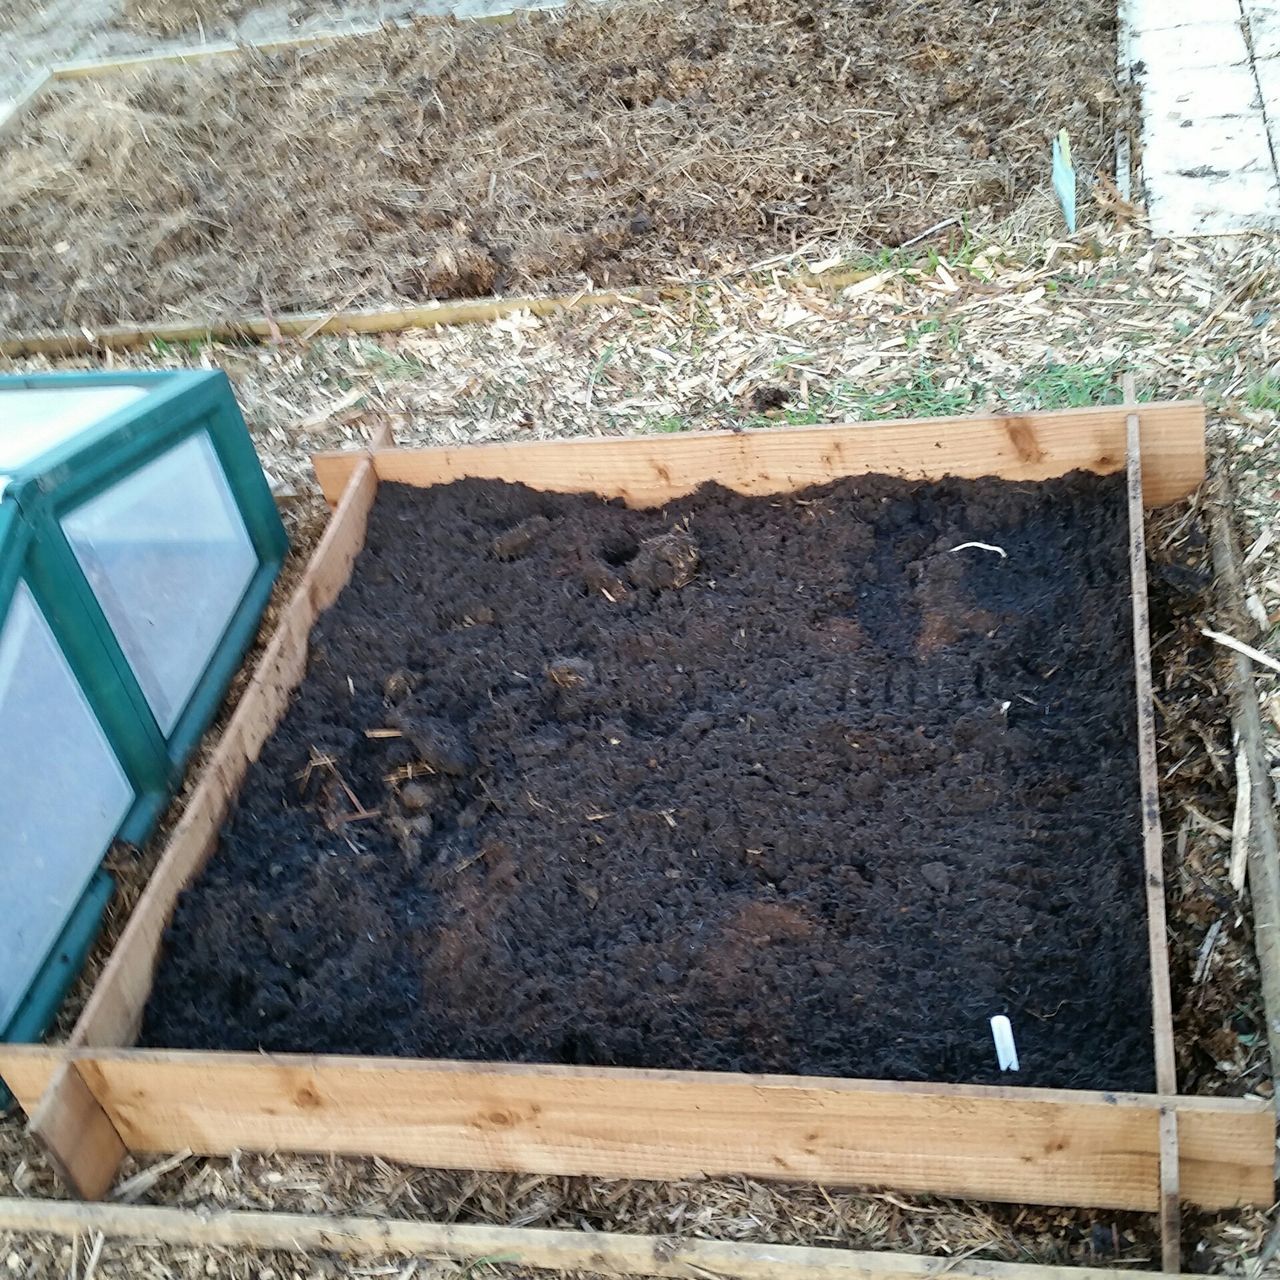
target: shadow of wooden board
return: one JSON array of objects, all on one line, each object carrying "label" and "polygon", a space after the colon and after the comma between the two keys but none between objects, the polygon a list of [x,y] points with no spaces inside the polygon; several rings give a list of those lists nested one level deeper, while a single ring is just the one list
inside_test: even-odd
[{"label": "shadow of wooden board", "polygon": [[[710,479],[748,493],[778,493],[840,477],[883,471],[912,478],[993,475],[1034,482],[1079,469],[1123,472],[1141,447],[1141,466],[1129,465],[1131,514],[1190,495],[1204,476],[1204,409],[1192,402],[1030,414],[699,434],[318,455],[317,474],[337,509],[68,1043],[56,1046],[0,1046],[0,1069],[75,1190],[90,1196],[110,1185],[121,1152],[288,1150],[382,1157],[430,1166],[656,1179],[739,1174],[836,1186],[869,1186],[997,1201],[1159,1212],[1167,1224],[1171,1202],[1213,1209],[1272,1202],[1275,1124],[1266,1100],[1179,1096],[1165,1055],[1157,1093],[1147,1095],[837,1079],[335,1056],[263,1055],[133,1048],[173,903],[216,848],[218,833],[242,781],[305,673],[309,630],[350,578],[380,481],[428,486],[466,476],[501,478],[548,489],[594,491],[639,505],[659,504]],[[1168,1004],[1153,1005],[1155,1048],[1172,1036]],[[1167,956],[1152,936],[1153,989],[1167,988]],[[1175,1240],[1165,1242],[1166,1272],[1178,1268]],[[1026,1268],[1028,1276],[1071,1276],[1073,1270]],[[1146,565],[1133,553],[1135,596]]]}]

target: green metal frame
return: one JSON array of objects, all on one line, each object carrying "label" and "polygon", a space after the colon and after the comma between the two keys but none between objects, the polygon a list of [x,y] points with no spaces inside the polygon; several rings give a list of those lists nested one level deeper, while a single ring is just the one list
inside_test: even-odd
[{"label": "green metal frame", "polygon": [[[12,376],[0,378],[0,390],[132,385],[147,388],[149,395],[121,408],[12,475],[0,501],[0,619],[6,615],[18,581],[24,581],[44,613],[135,792],[135,800],[115,836],[135,844],[147,837],[182,773],[183,765],[217,712],[226,689],[252,641],[287,549],[287,537],[227,378],[219,370],[173,372]],[[159,456],[202,431],[207,434],[260,563],[207,666],[169,735],[164,735],[62,529],[61,517]],[[101,869],[94,874],[20,1008],[0,1032],[0,1039],[37,1040],[51,1021],[95,938],[114,883]]]}]

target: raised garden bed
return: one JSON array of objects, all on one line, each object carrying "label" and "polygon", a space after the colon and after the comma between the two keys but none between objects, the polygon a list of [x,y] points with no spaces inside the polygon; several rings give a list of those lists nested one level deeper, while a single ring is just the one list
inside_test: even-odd
[{"label": "raised garden bed", "polygon": [[12,142],[0,157],[0,235],[6,267],[0,326],[12,334],[181,321],[208,325],[251,314],[398,306],[497,295],[552,294],[701,277],[798,253],[815,263],[838,251],[892,248],[964,213],[991,223],[1045,184],[1049,138],[1066,126],[1081,173],[1107,168],[1121,101],[1115,82],[1115,11],[1106,0],[1049,9],[1026,0],[985,10],[962,0],[922,9],[799,0],[667,1],[655,4],[586,5],[500,24],[425,22],[363,36],[176,61],[170,58],[82,77],[57,76],[11,125]]},{"label": "raised garden bed", "polygon": [[[1092,691],[1103,717],[1122,714],[1108,709],[1108,696],[1127,703],[1130,716],[1137,715],[1138,767],[1114,757],[1117,787],[1128,793],[1129,812],[1139,783],[1143,814],[1114,856],[1131,868],[1141,840],[1143,874],[1130,878],[1132,896],[1145,895],[1150,954],[1132,979],[1150,986],[1151,1014],[1129,1007],[1129,1016],[1152,1027],[1152,1043],[1104,1064],[1123,1089],[1143,1074],[1155,1087],[1142,1092],[837,1078],[830,1075],[746,1075],[703,1070],[396,1058],[389,1054],[451,1043],[453,1052],[494,1052],[494,1046],[476,1037],[470,1049],[458,1039],[396,1041],[391,1023],[384,1044],[371,1027],[356,1026],[368,1057],[131,1047],[142,1027],[160,1028],[170,974],[180,974],[186,928],[210,902],[208,886],[216,886],[236,857],[234,834],[255,811],[257,789],[282,745],[302,738],[295,731],[309,712],[310,690],[334,681],[351,708],[376,710],[382,723],[360,721],[359,740],[345,742],[353,760],[401,740],[364,736],[364,730],[394,730],[414,742],[417,756],[436,754],[437,777],[461,778],[448,754],[472,751],[478,765],[491,748],[476,733],[471,742],[446,744],[440,712],[446,705],[428,706],[432,691],[463,701],[456,682],[469,666],[477,680],[491,665],[473,633],[493,624],[484,620],[484,609],[514,608],[512,597],[471,601],[474,582],[451,602],[453,628],[436,631],[439,651],[408,657],[406,687],[361,689],[363,666],[351,673],[351,686],[339,668],[356,664],[339,635],[357,625],[367,632],[361,663],[376,663],[378,638],[395,628],[391,618],[353,612],[322,622],[311,659],[311,675],[293,709],[285,718],[292,692],[307,671],[308,634],[323,611],[337,598],[362,547],[370,552],[352,587],[352,600],[376,601],[380,571],[402,561],[404,539],[412,548],[422,536],[417,528],[423,504],[459,524],[465,512],[473,524],[467,544],[485,546],[485,570],[509,585],[518,574],[544,615],[529,625],[525,644],[547,635],[552,566],[596,559],[648,609],[637,620],[634,640],[687,624],[681,592],[697,592],[706,603],[710,578],[761,625],[778,628],[779,651],[768,651],[779,668],[789,653],[819,664],[830,660],[812,635],[796,629],[762,562],[747,570],[736,595],[733,573],[719,559],[753,544],[740,532],[754,518],[775,544],[782,521],[802,519],[795,497],[718,499],[720,507],[737,509],[722,525],[707,517],[707,499],[686,497],[700,482],[715,479],[744,493],[789,495],[808,485],[881,472],[916,482],[955,476],[936,492],[965,496],[962,518],[960,505],[935,504],[952,518],[936,520],[916,557],[926,568],[913,585],[952,604],[948,590],[999,572],[995,553],[975,567],[965,560],[963,574],[940,568],[972,553],[941,548],[969,522],[1013,543],[1029,511],[1079,509],[1086,495],[1114,497],[1114,481],[1054,480],[1076,470],[1112,475],[1125,467],[1128,418],[1124,409],[1087,410],[1011,419],[1008,417],[631,440],[571,441],[455,450],[379,451],[317,459],[318,472],[332,497],[345,494],[306,578],[206,773],[163,861],[67,1046],[0,1048],[0,1070],[33,1117],[33,1125],[83,1193],[101,1191],[124,1152],[186,1148],[205,1153],[225,1153],[240,1146],[362,1153],[447,1166],[669,1178],[699,1173],[744,1173],[1028,1202],[1162,1211],[1168,1266],[1176,1266],[1176,1205],[1223,1206],[1270,1201],[1273,1118],[1264,1102],[1179,1096],[1173,1080],[1158,827],[1155,821],[1149,670],[1145,657],[1144,579],[1139,519],[1143,494],[1150,503],[1173,501],[1195,487],[1203,473],[1203,413],[1197,405],[1143,406],[1142,440],[1147,462],[1145,490],[1133,468],[1127,496],[1138,666],[1130,668],[1131,654],[1115,653],[1114,696],[1103,681]],[[1091,561],[1092,585],[1123,601],[1126,583],[1116,581],[1117,508],[1112,505],[1102,527],[1091,529],[1090,549],[1077,561],[1061,553],[1073,541],[1074,522],[1052,521],[1019,547],[1063,575],[1071,564]],[[870,663],[875,646],[901,630],[897,607],[908,599],[910,586],[895,583],[893,566],[906,563],[891,539],[883,539],[885,598],[848,609],[866,634],[861,647],[837,627],[831,643]],[[677,512],[691,516],[689,536],[700,538],[697,577],[661,591],[635,581],[647,571],[642,551],[659,527],[669,531]],[[321,776],[292,804],[307,822],[327,812],[334,833],[352,834],[376,818],[357,818],[380,802],[373,794],[360,795],[363,775],[348,795]],[[603,507],[593,500],[526,495],[521,500],[557,517],[536,526],[522,557],[509,559],[528,534],[506,539],[494,555],[493,539],[509,534],[511,491],[476,481],[524,481],[529,487],[622,498],[631,509]],[[526,672],[538,682],[538,697],[551,709],[589,698],[609,674],[609,660],[598,652],[592,672],[566,664],[558,679]],[[749,1060],[686,1059],[686,1064],[830,1070],[835,1060],[803,1055],[824,1045],[804,1045],[804,1036],[788,1035],[795,1008],[779,1007],[775,1021],[786,1055],[758,1063]],[[902,501],[899,486],[891,481],[839,486],[807,510],[824,531],[827,550],[838,546],[842,503],[857,510],[867,491]],[[665,871],[691,872],[693,860],[661,833],[695,820],[687,800],[654,825],[654,848],[664,852],[662,884],[678,884]],[[467,875],[502,873],[503,859],[491,851],[467,867],[467,855],[451,865],[456,884],[438,898],[448,910],[457,908],[467,892]],[[448,568],[467,561],[457,539],[449,538],[438,546],[440,562],[419,559],[413,573],[427,576],[423,599],[431,600],[431,574],[448,575]],[[595,601],[600,586],[617,596],[608,581],[596,587],[561,578],[569,609],[628,608],[627,602]],[[996,492],[991,485],[965,486],[962,481],[993,474],[1020,484],[1003,518],[979,496]],[[941,655],[977,643],[1004,643],[981,627],[926,653],[922,670],[943,672]],[[439,812],[441,835],[485,828],[485,813],[473,829],[458,820],[476,796],[453,796]],[[196,880],[238,795],[244,796],[233,824],[228,864],[219,853],[206,872],[205,891]],[[770,948],[805,944],[794,927],[776,927],[786,912],[774,910],[776,941],[750,940],[753,963]],[[524,814],[535,866],[554,868],[545,848],[544,819]],[[906,903],[926,891],[938,895],[941,876],[922,867],[940,859],[921,850],[917,863],[923,888],[885,902]],[[730,925],[741,920],[731,892],[705,900],[706,918]],[[593,755],[562,749],[584,784],[615,744],[605,743]],[[1141,912],[1116,895],[1115,917],[1128,942],[1142,928]],[[415,495],[391,488],[375,510],[374,499],[380,484],[439,486],[469,476],[471,484]],[[831,555],[805,557],[801,523],[794,525],[796,563],[821,582],[820,567]],[[603,1009],[593,1046],[594,1061],[604,1061],[617,1025]],[[603,901],[574,888],[565,911],[585,920]],[[786,745],[805,722],[790,708],[769,728]],[[637,992],[658,1006],[654,989],[669,990],[654,959],[649,986],[620,989],[620,998]],[[331,771],[321,761],[343,743],[306,744],[313,775]],[[655,880],[650,875],[628,884],[626,891],[638,915]],[[457,972],[465,979],[472,945],[489,945],[479,929],[457,949]],[[1096,1058],[1060,1056],[1051,1068],[1059,1081]],[[916,626],[908,651],[894,656],[905,666],[919,663],[924,624]],[[575,820],[565,850],[610,818]],[[908,879],[912,868],[904,841],[894,848],[897,872]],[[1100,627],[1124,637],[1113,608],[1099,611]],[[982,1069],[951,1062],[949,1079],[973,1079]],[[599,520],[632,535],[605,546]],[[1014,675],[1019,666],[994,667],[1008,678],[1050,680],[1044,671]],[[472,909],[502,910],[478,888],[471,894]],[[781,1005],[789,995],[785,987],[766,987],[765,998]],[[716,642],[700,645],[697,660],[705,665],[718,651]],[[876,605],[884,605],[884,629],[866,626]],[[661,557],[678,580],[687,557]],[[938,781],[921,781],[921,797],[946,783],[945,764]],[[170,958],[155,974],[171,918]],[[870,1056],[848,1062],[884,1069],[889,1059]],[[563,935],[562,923],[547,919],[548,944]],[[763,594],[768,608],[747,611],[747,597]],[[563,554],[565,545],[596,552],[576,560]],[[911,504],[902,502],[903,533],[911,531]],[[858,993],[860,973],[845,976],[844,990]],[[495,778],[499,802],[512,805],[504,782]],[[1099,728],[1097,743],[1109,751],[1111,729]],[[270,857],[258,866],[268,884],[274,875]],[[181,890],[198,886],[174,918]],[[768,897],[768,886],[751,886],[753,900]],[[396,513],[412,513],[392,538]],[[584,785],[579,796],[583,806],[597,801]],[[1085,677],[1090,669],[1079,651],[1073,657]],[[1009,614],[1027,601],[1003,598]],[[931,980],[947,982],[944,959]],[[533,761],[532,780],[551,765]],[[264,746],[277,724],[283,724],[277,742]],[[621,914],[612,919],[611,933],[625,928]],[[391,855],[404,865],[407,855],[399,844]],[[803,903],[812,918],[828,908]],[[789,864],[774,868],[776,877],[793,874]],[[510,859],[520,857],[520,842],[511,840]],[[655,680],[648,688],[665,696],[665,683]],[[1033,757],[1042,749],[1032,741],[1022,751]],[[1004,724],[987,724],[985,731],[1003,735]],[[1113,731],[1133,748],[1129,729]],[[249,772],[249,762],[262,754],[262,768]],[[226,993],[213,992],[210,1007],[217,1008]],[[750,649],[744,650],[744,679],[750,671]],[[1043,634],[1062,635],[1062,619]],[[1017,650],[1026,658],[1030,645],[1024,636]],[[759,1021],[766,1005],[748,1006]],[[665,785],[685,785],[673,772]],[[441,676],[432,684],[431,667],[438,664]],[[637,737],[639,726],[618,726]]]},{"label": "raised garden bed", "polygon": [[[353,580],[313,633],[308,675],[242,788],[235,816],[204,876],[180,900],[143,1023],[142,1043],[171,1048],[330,1052],[1143,1090],[1154,1088],[1123,476],[1080,474],[1034,486],[1002,481],[845,480],[777,497],[702,491],[646,511],[494,481],[380,488]],[[1021,1048],[1021,1074],[1001,1078],[987,1019],[1010,1014]]]}]

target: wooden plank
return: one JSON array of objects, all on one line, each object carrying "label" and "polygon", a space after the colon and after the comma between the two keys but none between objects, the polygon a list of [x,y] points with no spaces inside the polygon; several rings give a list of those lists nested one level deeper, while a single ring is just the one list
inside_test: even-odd
[{"label": "wooden plank", "polygon": [[29,1116],[34,1112],[43,1094],[52,1083],[55,1075],[65,1056],[59,1050],[39,1045],[12,1044],[0,1042],[0,1079]]},{"label": "wooden plank", "polygon": [[[1231,653],[1229,661],[1233,677],[1231,695],[1233,727],[1246,760],[1252,800],[1250,818],[1251,836],[1246,871],[1271,1061],[1280,1064],[1280,836],[1275,808],[1269,802],[1271,784],[1253,661],[1238,650]],[[1251,636],[1252,630],[1243,605],[1245,591],[1239,551],[1230,518],[1231,500],[1225,472],[1215,475],[1212,507],[1211,544],[1224,625],[1235,636]],[[1280,1108],[1280,1090],[1275,1091],[1275,1102]]]},{"label": "wooden plank", "polygon": [[79,1195],[88,1199],[99,1199],[110,1188],[117,1170],[127,1151],[113,1123],[86,1085],[79,1067],[73,1062],[58,1068],[50,1085],[30,1117],[29,1130],[42,1144],[63,1180]]},{"label": "wooden plank", "polygon": [[[261,314],[198,323],[173,322],[17,335],[0,338],[0,355],[13,358],[35,355],[65,356],[142,347],[155,342],[178,343],[282,336],[306,339],[325,334],[379,333],[487,322],[522,313],[545,316],[568,311],[630,305],[655,298],[683,301],[712,282],[705,280],[685,284],[532,297],[494,297],[451,300],[407,307],[339,309],[284,314],[271,317]],[[816,274],[800,269],[780,276],[799,285],[834,291],[870,277],[871,271],[834,271]]]},{"label": "wooden plank", "polygon": [[[538,488],[616,496],[637,507],[660,505],[712,479],[745,494],[783,493],[843,476],[880,472],[912,479],[994,476],[1036,482],[1079,468],[1105,474],[1124,470],[1126,453],[1126,412],[1110,406],[1021,415],[988,415],[827,426],[608,438],[576,438],[524,443],[374,451],[378,479],[427,487],[469,476],[522,482]],[[1144,405],[1143,419],[1148,461],[1144,492],[1147,505],[1158,506],[1187,496],[1204,477],[1204,408],[1198,401]],[[336,501],[362,455],[323,452],[313,458],[318,479],[330,502]]]},{"label": "wooden plank", "polygon": [[1178,1116],[1174,1107],[1162,1106],[1160,1113],[1160,1205],[1159,1209],[1162,1269],[1167,1272],[1179,1272],[1181,1267],[1180,1168],[1179,1163]]},{"label": "wooden plank", "polygon": [[1177,1117],[1179,1194],[1184,1203],[1206,1207],[1226,1208],[1274,1201],[1275,1179],[1275,1112],[1264,1099],[1235,1100],[1236,1107],[1222,1107],[1226,1099],[1180,1096],[1162,1101],[1176,1109]]},{"label": "wooden plank", "polygon": [[256,1249],[306,1254],[324,1252],[366,1257],[396,1254],[452,1260],[466,1265],[497,1258],[523,1268],[625,1276],[638,1275],[688,1280],[698,1276],[740,1280],[912,1280],[945,1276],[949,1280],[1151,1280],[1153,1272],[982,1261],[966,1257],[943,1257],[701,1239],[359,1217],[248,1211],[211,1211],[158,1207],[4,1198],[0,1200],[0,1232],[46,1232],[72,1238],[99,1233],[110,1238],[163,1243],[179,1247]]},{"label": "wooden plank", "polygon": [[[264,55],[314,48],[346,39],[356,39],[377,35],[388,27],[407,27],[415,21],[422,21],[418,18],[392,19],[384,23],[363,25],[341,30],[331,30],[304,35],[252,42],[214,42],[158,52],[116,58],[83,60],[53,64],[49,71],[55,79],[81,79],[110,74],[142,72],[156,68],[197,63],[207,59],[216,60],[248,52]],[[447,19],[443,21],[483,26],[505,24],[515,21],[523,12],[540,12],[523,6],[504,12]]]},{"label": "wooden plank", "polygon": [[0,136],[12,131],[24,120],[52,79],[52,75],[48,70],[37,74],[24,83],[17,96],[8,102],[0,112]]},{"label": "wooden plank", "polygon": [[[1141,814],[1150,965],[1154,1055],[1158,1090],[1167,1095],[1177,1091],[1163,865],[1163,835],[1160,820],[1145,540],[1143,443],[1140,415],[1136,412],[1133,375],[1124,375],[1124,400],[1131,411],[1126,414],[1126,488],[1139,766]],[[1159,1218],[1163,1269],[1178,1272],[1181,1256],[1180,1176],[1177,1111],[1163,1106],[1160,1113],[1160,1175]]]},{"label": "wooden plank", "polygon": [[[1177,1092],[1165,901],[1162,830],[1160,820],[1144,524],[1144,490],[1149,468],[1144,467],[1144,453],[1149,447],[1145,427],[1147,416],[1145,408],[1140,418],[1137,412],[1126,413],[1126,464],[1133,644],[1135,667],[1141,815],[1150,963],[1154,1051],[1157,1091],[1168,1096]],[[1132,402],[1132,375],[1126,375],[1126,400]]]},{"label": "wooden plank", "polygon": [[156,69],[198,63],[207,60],[217,61],[249,51],[263,55],[313,48],[348,38],[357,38],[377,34],[382,28],[377,24],[357,26],[345,31],[325,31],[307,35],[248,43],[226,41],[188,46],[164,51],[113,58],[93,59],[54,63],[49,69],[55,80],[77,80],[121,73],[139,73]]},{"label": "wooden plank", "polygon": [[285,711],[291,695],[305,673],[310,630],[319,614],[332,604],[349,579],[356,556],[363,545],[368,516],[378,484],[368,461],[353,474],[351,487],[330,522],[261,659],[149,883],[70,1038],[70,1045],[128,1045],[136,1038],[163,934],[178,894],[207,861],[245,773]]},{"label": "wooden plank", "polygon": [[[1155,1211],[1159,1203],[1159,1098],[1084,1092],[783,1077],[390,1059],[141,1050],[82,1050],[74,1060],[132,1151],[226,1154],[237,1148],[367,1155],[442,1167],[657,1179],[738,1174],[835,1185],[877,1186],[990,1200]],[[1267,1103],[1234,1099],[1178,1099],[1195,1113],[1197,1163],[1184,1183],[1184,1196],[1206,1207],[1270,1201],[1274,1119]]]}]

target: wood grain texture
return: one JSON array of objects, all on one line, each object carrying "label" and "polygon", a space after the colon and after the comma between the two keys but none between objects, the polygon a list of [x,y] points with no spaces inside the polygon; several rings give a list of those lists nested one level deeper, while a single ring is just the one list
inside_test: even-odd
[{"label": "wood grain texture", "polygon": [[[537,488],[615,496],[636,507],[659,505],[713,480],[739,492],[757,494],[788,492],[839,477],[879,472],[911,479],[994,476],[1023,481],[1039,481],[1080,469],[1106,474],[1125,470],[1126,412],[1118,407],[1074,409],[1038,414],[925,419],[818,427],[578,439],[374,452],[378,479],[428,487],[468,476],[522,482]],[[1149,456],[1144,491],[1147,506],[1159,506],[1187,496],[1204,476],[1204,407],[1196,401],[1143,406],[1144,439]],[[312,460],[328,501],[337,502],[362,454],[320,453]]]},{"label": "wood grain texture", "polygon": [[913,1280],[945,1276],[949,1280],[1151,1280],[1153,1272],[1003,1263],[969,1259],[685,1238],[465,1224],[451,1224],[364,1217],[240,1211],[208,1211],[146,1206],[82,1204],[4,1197],[0,1202],[0,1232],[49,1232],[71,1238],[99,1233],[111,1238],[163,1243],[179,1247],[215,1247],[308,1253],[330,1252],[354,1258],[395,1254],[449,1259],[463,1264],[498,1258],[524,1268],[625,1276],[638,1275],[687,1280],[704,1277],[739,1280]]},{"label": "wood grain texture", "polygon": [[39,1045],[10,1044],[0,1042],[0,1078],[29,1117],[34,1112],[42,1096],[51,1083],[65,1057],[58,1049]]},{"label": "wood grain texture", "polygon": [[[1151,982],[1154,1051],[1157,1091],[1168,1096],[1177,1092],[1164,882],[1163,838],[1160,820],[1152,665],[1150,642],[1143,497],[1148,478],[1145,460],[1148,445],[1145,428],[1146,410],[1126,414],[1126,466],[1130,571],[1141,816]],[[1126,378],[1126,399],[1132,399],[1131,378]]]},{"label": "wood grain texture", "polygon": [[29,1130],[42,1144],[61,1177],[76,1194],[87,1199],[99,1199],[111,1187],[117,1169],[128,1152],[115,1126],[86,1084],[77,1063],[68,1062],[58,1068],[51,1082],[29,1119]]},{"label": "wood grain texture", "polygon": [[[1152,1210],[1159,1207],[1160,1163],[1159,1098],[1082,1092],[783,1077],[363,1058],[86,1050],[75,1061],[131,1150],[225,1154],[236,1148],[370,1155],[442,1167],[657,1179],[738,1174],[837,1185],[877,1186],[1002,1201]],[[1198,1163],[1188,1169],[1183,1196],[1206,1207],[1270,1200],[1273,1122],[1268,1105],[1232,1099],[1185,1099],[1196,1115]]]},{"label": "wood grain texture", "polygon": [[1181,1231],[1178,1115],[1173,1107],[1162,1107],[1160,1113],[1160,1202],[1159,1213],[1162,1269],[1167,1272],[1181,1271]]},{"label": "wood grain texture", "polygon": [[327,528],[205,770],[146,889],[70,1037],[70,1045],[128,1045],[136,1038],[160,943],[178,894],[203,866],[212,849],[244,775],[286,709],[290,697],[305,673],[310,630],[319,614],[332,603],[350,577],[354,560],[363,544],[368,516],[378,485],[368,462],[354,474],[351,488]]}]

